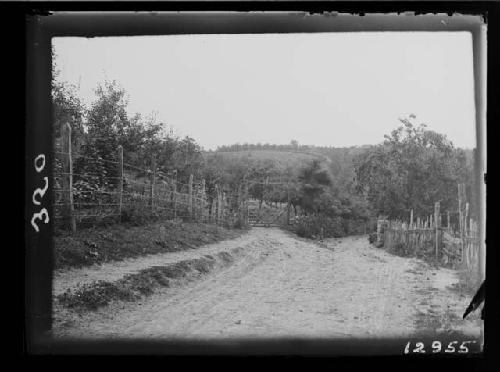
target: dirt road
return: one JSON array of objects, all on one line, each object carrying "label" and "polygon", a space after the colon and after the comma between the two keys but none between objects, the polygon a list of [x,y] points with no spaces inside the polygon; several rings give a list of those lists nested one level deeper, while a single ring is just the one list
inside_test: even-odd
[{"label": "dirt road", "polygon": [[350,337],[405,336],[424,331],[460,330],[478,338],[480,321],[476,315],[464,322],[460,318],[468,299],[448,287],[457,280],[453,271],[444,269],[434,270],[419,260],[395,256],[369,245],[366,236],[331,239],[319,244],[300,239],[279,229],[267,228],[254,228],[245,236],[234,241],[212,244],[210,250],[227,249],[239,244],[245,247],[245,254],[229,267],[209,274],[202,279],[174,288],[167,288],[138,303],[115,303],[96,312],[73,318],[68,326],[54,329],[57,335],[104,337],[171,337],[194,338],[231,337]]}]

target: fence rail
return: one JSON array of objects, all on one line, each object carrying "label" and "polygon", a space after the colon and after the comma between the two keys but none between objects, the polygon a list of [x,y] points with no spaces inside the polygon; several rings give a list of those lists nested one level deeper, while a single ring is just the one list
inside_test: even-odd
[{"label": "fence rail", "polygon": [[[215,195],[208,196],[205,179],[197,180],[191,174],[187,183],[178,182],[176,169],[169,175],[158,170],[153,156],[149,170],[128,164],[123,162],[123,148],[119,146],[116,152],[116,160],[103,159],[99,156],[91,157],[72,153],[71,144],[71,127],[67,123],[61,130],[61,151],[55,151],[57,161],[60,165],[54,169],[54,213],[56,226],[76,231],[77,225],[86,222],[93,222],[109,218],[119,221],[128,214],[138,211],[144,215],[150,214],[172,219],[183,218],[198,221],[220,224],[234,223],[235,218],[243,214],[235,212],[231,205],[235,204],[220,185],[216,185]],[[104,162],[116,168],[116,175],[101,174],[91,170],[78,172],[73,171],[74,159],[81,159]],[[242,201],[240,192],[235,197]],[[236,203],[240,209],[245,203]],[[96,179],[100,182],[89,182]]]},{"label": "fence rail", "polygon": [[[120,222],[136,214],[160,216],[169,219],[181,218],[224,225],[234,225],[238,220],[247,224],[254,208],[251,202],[249,188],[257,184],[264,185],[265,190],[269,185],[283,185],[281,199],[286,193],[286,203],[279,203],[273,199],[275,207],[285,211],[277,217],[272,214],[266,221],[270,223],[278,220],[282,223],[290,223],[291,215],[291,204],[288,183],[281,179],[245,180],[237,186],[210,184],[211,194],[204,179],[195,179],[191,174],[188,181],[177,179],[177,170],[163,171],[156,167],[156,159],[152,157],[150,167],[142,167],[124,162],[124,151],[121,146],[117,146],[116,153],[104,159],[97,154],[93,155],[74,153],[71,147],[71,126],[67,124],[61,128],[61,137],[56,140],[54,175],[54,211],[56,227],[76,231],[78,225],[112,219]],[[268,198],[264,196],[260,203]]]},{"label": "fence rail", "polygon": [[479,271],[479,258],[480,250],[479,231],[477,222],[469,217],[469,204],[465,201],[464,185],[459,183],[459,197],[458,226],[453,226],[450,222],[450,213],[446,212],[446,227],[442,223],[443,212],[441,214],[439,202],[435,203],[434,214],[421,218],[413,219],[413,211],[410,211],[410,217],[408,221],[380,219],[377,222],[377,245],[391,249],[398,247],[404,249],[406,253],[415,253],[421,250],[428,250],[431,246],[437,259],[446,262],[459,262],[470,273],[476,275]]}]

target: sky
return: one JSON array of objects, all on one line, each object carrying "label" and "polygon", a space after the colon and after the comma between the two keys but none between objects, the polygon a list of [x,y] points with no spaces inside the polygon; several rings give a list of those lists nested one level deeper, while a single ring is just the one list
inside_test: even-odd
[{"label": "sky", "polygon": [[287,144],[293,139],[304,145],[331,146],[340,147],[380,143],[400,123],[398,119],[416,115],[415,124],[425,123],[429,129],[445,134],[458,147],[475,148],[475,119],[472,40],[469,32],[360,32],[352,33],[201,35],[185,35],[91,38],[54,38],[53,42],[60,79],[78,85],[78,94],[88,106],[95,100],[94,88],[106,80],[116,80],[128,94],[130,115],[139,112],[145,117],[155,111],[158,120],[174,128],[176,133],[192,137],[206,150],[233,143],[264,143]]}]

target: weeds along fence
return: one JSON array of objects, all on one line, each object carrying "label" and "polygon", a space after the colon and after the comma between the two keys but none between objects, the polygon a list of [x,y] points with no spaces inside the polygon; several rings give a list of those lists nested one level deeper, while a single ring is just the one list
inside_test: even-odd
[{"label": "weeds along fence", "polygon": [[[176,169],[168,174],[158,170],[154,157],[149,169],[134,166],[123,162],[123,148],[118,146],[115,159],[103,159],[98,156],[86,156],[71,152],[71,128],[67,124],[62,132],[60,145],[55,153],[54,178],[54,217],[56,228],[76,230],[78,226],[93,225],[105,222],[124,222],[131,219],[152,216],[170,219],[180,219],[225,225],[233,225],[239,216],[237,209],[243,204],[241,196],[224,190],[222,186],[216,185],[214,194],[208,195],[204,179],[195,180],[191,174],[187,183],[178,182]],[[75,164],[79,164],[80,173],[73,172]],[[108,172],[104,169],[114,169],[114,172]]]},{"label": "weeds along fence", "polygon": [[[406,254],[415,254],[420,253],[427,254],[432,253],[436,259],[446,263],[460,263],[470,273],[476,275],[479,271],[479,255],[480,245],[478,223],[468,216],[469,210],[469,203],[459,203],[458,219],[456,225],[451,224],[450,213],[442,214],[440,210],[440,205],[438,201],[435,205],[434,214],[423,218],[413,218],[413,211],[410,211],[410,217],[408,221],[379,219],[377,223],[377,245],[382,245],[388,249],[400,249]],[[446,218],[446,226],[443,222],[444,214]],[[463,186],[458,186],[460,193]]]}]

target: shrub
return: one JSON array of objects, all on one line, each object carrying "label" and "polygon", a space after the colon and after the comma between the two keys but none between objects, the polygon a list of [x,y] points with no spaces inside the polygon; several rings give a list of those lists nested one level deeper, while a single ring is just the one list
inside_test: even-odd
[{"label": "shrub", "polygon": [[373,232],[368,235],[368,237],[369,243],[372,244],[376,243],[377,239],[377,233],[375,232]]},{"label": "shrub", "polygon": [[295,233],[301,237],[310,238],[324,238],[335,237],[335,238],[344,236],[348,233],[345,229],[342,223],[342,219],[338,217],[334,218],[318,215],[310,215],[306,216],[301,216],[296,219],[292,229]]},{"label": "shrub", "polygon": [[414,256],[415,252],[410,249],[409,246],[403,243],[397,243],[392,247],[391,251],[395,254],[399,256],[406,257],[410,256]]},{"label": "shrub", "polygon": [[130,223],[134,225],[142,225],[152,220],[152,214],[150,210],[139,205],[130,205],[122,210],[121,218],[121,222],[125,222]]},{"label": "shrub", "polygon": [[236,218],[231,227],[235,229],[244,229],[248,227],[247,223],[246,223],[245,219],[241,218]]}]

